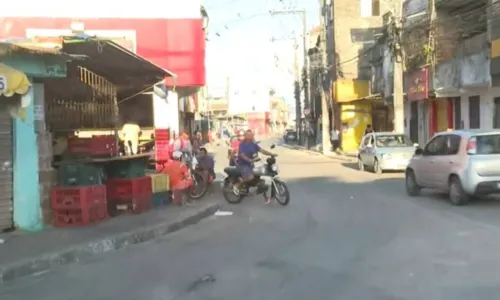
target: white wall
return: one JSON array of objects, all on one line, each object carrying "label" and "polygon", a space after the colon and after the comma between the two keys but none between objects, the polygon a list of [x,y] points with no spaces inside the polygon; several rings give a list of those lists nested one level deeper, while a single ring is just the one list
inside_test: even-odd
[{"label": "white wall", "polygon": [[186,1],[168,0],[143,0],[139,2],[127,2],[92,0],[86,0],[84,4],[80,1],[45,0],[43,1],[35,0],[27,0],[23,1],[2,1],[2,17],[46,17],[59,18],[63,17],[74,18],[139,18],[150,19],[154,18],[165,19],[190,18],[200,18],[200,10],[201,0],[190,0]]},{"label": "white wall", "polygon": [[464,129],[470,129],[469,112],[469,96],[480,96],[480,129],[493,129],[494,105],[494,97],[500,97],[500,88],[486,88],[484,89],[479,89],[472,91],[468,91],[461,95],[461,108],[462,120],[464,123]]}]

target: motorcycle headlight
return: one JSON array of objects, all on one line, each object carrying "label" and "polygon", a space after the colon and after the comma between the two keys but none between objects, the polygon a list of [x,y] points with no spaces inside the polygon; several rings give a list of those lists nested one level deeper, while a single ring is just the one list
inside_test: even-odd
[{"label": "motorcycle headlight", "polygon": [[273,164],[271,167],[271,170],[274,172],[278,172],[279,168],[277,164]]}]

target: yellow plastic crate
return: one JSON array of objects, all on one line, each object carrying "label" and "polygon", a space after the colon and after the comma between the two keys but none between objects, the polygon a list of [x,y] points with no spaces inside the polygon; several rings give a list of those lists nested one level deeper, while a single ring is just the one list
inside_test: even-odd
[{"label": "yellow plastic crate", "polygon": [[166,174],[148,174],[148,176],[150,176],[152,180],[152,192],[155,193],[167,191],[171,190],[170,189],[169,182],[169,176]]}]

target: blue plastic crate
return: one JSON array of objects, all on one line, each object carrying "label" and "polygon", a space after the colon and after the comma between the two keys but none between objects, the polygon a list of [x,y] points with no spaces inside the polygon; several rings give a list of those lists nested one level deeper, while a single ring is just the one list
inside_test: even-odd
[{"label": "blue plastic crate", "polygon": [[162,192],[154,193],[152,199],[154,208],[159,206],[168,204],[170,201],[170,193],[169,191],[166,191]]}]

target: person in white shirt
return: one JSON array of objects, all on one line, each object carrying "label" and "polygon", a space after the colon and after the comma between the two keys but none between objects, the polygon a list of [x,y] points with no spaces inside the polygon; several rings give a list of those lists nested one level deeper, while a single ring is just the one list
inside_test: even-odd
[{"label": "person in white shirt", "polygon": [[174,133],[173,138],[171,142],[173,147],[173,151],[178,151],[187,152],[191,153],[193,149],[191,142],[187,133],[182,133],[180,137],[178,136]]},{"label": "person in white shirt", "polygon": [[333,151],[337,151],[340,145],[339,144],[339,131],[334,128],[333,128],[330,133],[330,137],[333,150]]},{"label": "person in white shirt", "polygon": [[138,153],[138,149],[139,139],[141,132],[141,130],[138,124],[134,122],[130,121],[126,121],[122,129],[123,138],[125,147],[126,154],[131,155],[136,154]]}]

